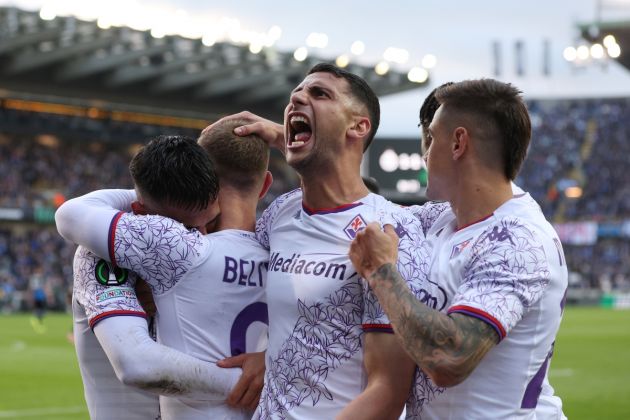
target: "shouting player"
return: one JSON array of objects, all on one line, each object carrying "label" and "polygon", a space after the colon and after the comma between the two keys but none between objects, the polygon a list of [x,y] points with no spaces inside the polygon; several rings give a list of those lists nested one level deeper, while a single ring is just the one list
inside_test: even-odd
[{"label": "shouting player", "polygon": [[256,123],[237,128],[237,134],[257,132],[285,153],[287,161],[300,175],[303,187],[280,197],[264,212],[257,226],[257,233],[270,252],[267,292],[270,326],[264,389],[256,417],[315,419],[329,418],[368,419],[398,418],[411,387],[414,365],[391,333],[390,323],[367,285],[357,274],[349,260],[347,250],[354,236],[371,221],[396,224],[400,242],[399,267],[410,278],[424,279],[422,259],[417,257],[423,237],[421,226],[413,216],[379,196],[369,192],[360,175],[360,165],[364,151],[374,137],[379,121],[379,100],[364,80],[353,74],[327,64],[320,64],[311,69],[308,75],[292,92],[285,114],[284,127],[259,118]]},{"label": "shouting player", "polygon": [[525,157],[531,134],[529,115],[518,90],[510,85],[488,79],[467,81],[441,87],[434,93],[438,106],[428,128],[427,151],[429,175],[428,198],[442,201],[412,208],[425,227],[431,254],[429,284],[435,285],[432,294],[439,297],[437,308],[427,305],[410,291],[396,266],[398,238],[392,227],[370,226],[358,234],[350,249],[350,257],[359,271],[369,282],[408,352],[426,375],[418,375],[407,410],[408,418],[439,419],[448,418],[559,419],[563,417],[560,399],[555,397],[546,379],[555,338],[560,324],[567,285],[567,271],[560,241],[535,201],[526,193],[514,194],[514,180]]}]

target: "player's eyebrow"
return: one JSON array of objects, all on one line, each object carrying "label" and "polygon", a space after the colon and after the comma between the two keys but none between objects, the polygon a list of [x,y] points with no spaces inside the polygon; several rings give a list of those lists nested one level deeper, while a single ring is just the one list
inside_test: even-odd
[{"label": "player's eyebrow", "polygon": [[316,84],[315,84],[308,86],[308,88],[309,91],[318,92],[322,92],[330,94],[331,92],[331,90],[326,87]]}]

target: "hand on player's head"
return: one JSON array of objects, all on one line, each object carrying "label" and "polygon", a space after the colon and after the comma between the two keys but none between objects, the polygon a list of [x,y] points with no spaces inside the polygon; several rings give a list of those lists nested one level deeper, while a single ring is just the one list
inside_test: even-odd
[{"label": "hand on player's head", "polygon": [[239,136],[246,136],[252,134],[256,134],[269,144],[269,146],[278,149],[284,153],[285,148],[284,133],[284,129],[282,125],[256,115],[248,111],[244,111],[239,113],[230,115],[222,118],[204,129],[201,134],[204,134],[214,126],[226,120],[237,119],[244,119],[253,121],[252,123],[235,128],[234,133]]}]

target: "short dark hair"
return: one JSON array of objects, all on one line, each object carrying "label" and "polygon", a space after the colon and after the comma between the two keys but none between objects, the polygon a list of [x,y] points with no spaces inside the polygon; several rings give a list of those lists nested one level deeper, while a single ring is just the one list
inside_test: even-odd
[{"label": "short dark hair", "polygon": [[244,136],[236,136],[233,131],[236,127],[252,123],[254,121],[243,119],[229,119],[217,123],[201,134],[198,142],[205,150],[213,161],[222,184],[231,186],[241,191],[248,191],[257,186],[267,170],[269,159],[269,148],[267,144],[262,138],[255,134]]},{"label": "short dark hair", "polygon": [[425,99],[419,111],[419,124],[422,130],[422,145],[425,152],[431,144],[428,128],[440,104],[435,97],[435,94],[438,89],[445,86],[449,86],[453,84],[453,82],[447,82],[433,89]]},{"label": "short dark hair", "polygon": [[365,80],[357,75],[329,63],[318,63],[309,70],[308,75],[319,72],[330,73],[339,78],[343,78],[348,82],[352,96],[366,107],[371,124],[371,130],[365,141],[363,149],[365,152],[371,143],[376,133],[380,123],[380,104],[378,98],[375,93]]},{"label": "short dark hair", "polygon": [[139,192],[159,203],[180,206],[187,210],[201,210],[207,207],[210,202],[216,200],[219,188],[218,178],[215,172],[214,167],[208,155],[196,141],[189,137],[174,135],[168,136],[159,136],[153,139],[138,152],[130,162],[129,169],[135,185]]},{"label": "short dark hair", "polygon": [[492,79],[469,80],[438,88],[435,94],[436,99],[441,105],[453,110],[454,115],[467,114],[475,119],[475,128],[483,132],[484,140],[492,141],[496,146],[487,150],[497,150],[503,166],[503,171],[506,177],[511,180],[515,179],[526,156],[531,137],[531,123],[528,111],[521,95],[522,92],[512,85]]}]

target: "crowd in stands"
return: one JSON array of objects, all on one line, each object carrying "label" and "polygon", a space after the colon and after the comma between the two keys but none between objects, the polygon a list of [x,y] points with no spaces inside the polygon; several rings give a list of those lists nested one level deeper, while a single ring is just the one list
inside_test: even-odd
[{"label": "crowd in stands", "polygon": [[[53,210],[65,200],[101,188],[133,188],[128,169],[129,161],[142,142],[107,142],[96,140],[88,141],[64,137],[54,134],[32,134],[0,132],[0,209],[17,209],[32,213],[32,209],[41,207]],[[0,220],[0,311],[13,311],[31,308],[33,301],[33,284],[43,283],[48,307],[52,309],[64,309],[67,304],[67,295],[72,283],[72,258],[76,247],[62,239],[57,233],[53,225],[29,222],[18,223]],[[260,203],[260,212],[278,195],[297,187],[299,183],[296,175],[286,164],[281,155],[273,153],[270,162],[270,168],[274,174],[274,182],[268,194]],[[151,137],[138,137],[145,141]],[[196,136],[187,131],[186,135]]]},{"label": "crowd in stands", "polygon": [[[630,176],[626,166],[630,152],[630,99],[614,99],[530,102],[529,106],[533,128],[532,144],[526,161],[517,181],[540,203],[547,217],[553,220],[607,220],[624,219],[630,217]],[[577,198],[564,198],[567,187],[582,187],[582,195]]]},{"label": "crowd in stands", "polygon": [[[536,101],[529,103],[533,126],[533,139],[528,158],[516,182],[538,201],[549,219],[553,221],[619,221],[630,219],[630,176],[626,167],[630,153],[630,99]],[[67,124],[78,119],[38,115],[35,122],[12,112],[10,124],[3,124],[0,134],[0,208],[32,209],[41,206],[53,209],[66,199],[100,188],[117,187],[128,188],[132,186],[127,167],[131,157],[142,143],[157,133],[155,128],[147,129],[118,127],[127,136],[125,141],[114,141],[111,132],[100,133],[102,126],[91,127],[85,122],[75,122],[82,132],[91,133],[89,137],[80,138],[62,133],[73,131]],[[43,278],[49,308],[64,308],[72,279],[71,262],[75,247],[58,236],[52,224],[0,222],[0,312],[30,308],[32,300],[31,284]],[[569,269],[574,272],[572,286],[624,291],[630,288],[630,238],[599,238],[594,246],[564,246]],[[278,195],[296,187],[299,181],[280,155],[274,154],[271,160],[274,183],[270,192],[261,204],[261,210]],[[581,197],[573,198],[565,197],[567,187],[579,187],[583,191]],[[29,125],[36,128],[31,134],[10,127]],[[8,116],[0,111],[0,122]],[[186,130],[185,134],[195,136],[193,132]],[[43,128],[58,127],[58,131]]]}]

